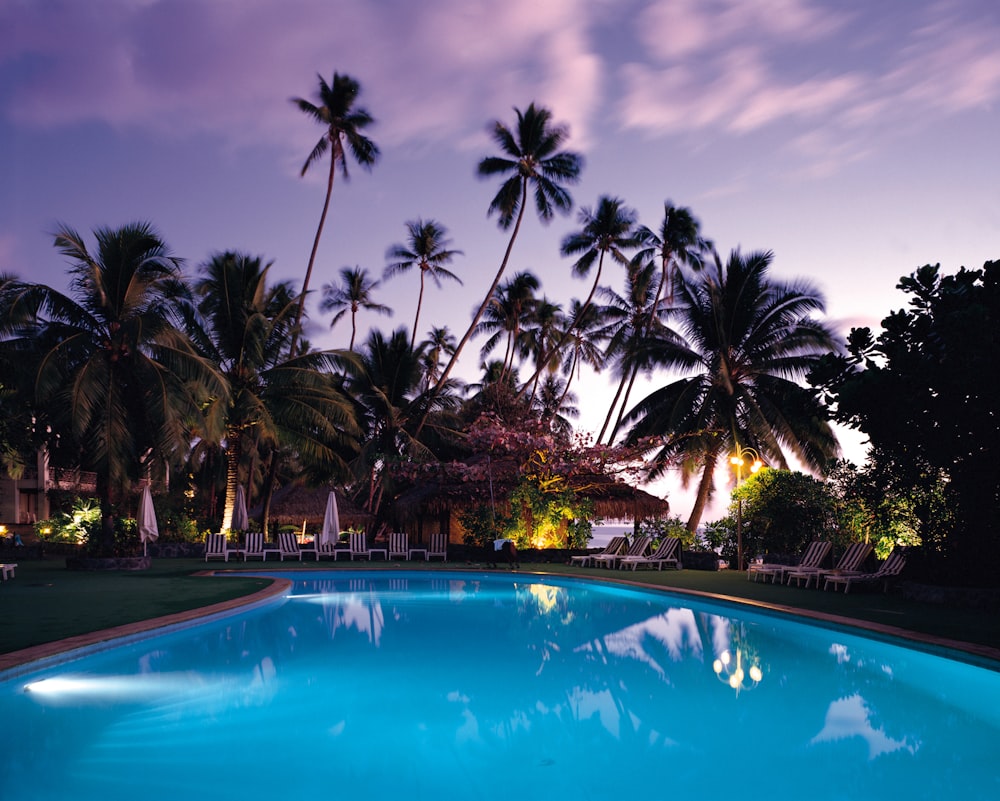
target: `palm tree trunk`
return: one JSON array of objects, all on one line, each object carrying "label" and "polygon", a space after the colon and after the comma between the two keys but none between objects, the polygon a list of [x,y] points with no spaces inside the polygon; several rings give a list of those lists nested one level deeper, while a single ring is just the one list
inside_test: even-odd
[{"label": "palm tree trunk", "polygon": [[227,432],[227,446],[226,450],[227,460],[226,483],[224,506],[221,530],[227,533],[232,527],[232,523],[238,479],[238,471],[240,459],[241,445],[239,431],[231,430]]},{"label": "palm tree trunk", "polygon": [[424,293],[424,272],[421,270],[420,283],[420,288],[415,316],[414,320],[410,346],[411,350],[415,347],[415,343],[417,334],[417,329]]},{"label": "palm tree trunk", "polygon": [[327,216],[333,189],[336,164],[335,152],[331,157],[327,189],[324,204],[311,251],[296,312],[295,325],[293,329],[289,352],[290,358],[295,356],[298,343],[298,334],[304,312],[305,300],[310,283],[320,240]]},{"label": "palm tree trunk", "polygon": [[445,369],[432,390],[423,416],[414,434],[414,438],[418,438],[423,429],[437,394],[448,378],[462,351],[472,335],[486,309],[489,304],[506,268],[522,222],[527,201],[527,182],[523,181],[522,196],[518,215],[501,264],[483,300],[472,321],[455,350]]},{"label": "palm tree trunk", "polygon": [[614,441],[623,419],[626,410],[630,395],[634,385],[639,369],[638,365],[635,365],[632,370],[631,376],[623,398],[615,424],[611,432],[609,443]]},{"label": "palm tree trunk", "polygon": [[[617,390],[610,406],[605,420],[595,444],[600,444],[607,430],[616,407],[624,389],[627,374],[623,374]],[[609,442],[613,440],[614,434],[613,429]]]},{"label": "palm tree trunk", "polygon": [[717,452],[712,452],[706,455],[703,473],[700,481],[695,503],[686,527],[691,532],[696,532],[713,487],[714,471],[718,456]]}]

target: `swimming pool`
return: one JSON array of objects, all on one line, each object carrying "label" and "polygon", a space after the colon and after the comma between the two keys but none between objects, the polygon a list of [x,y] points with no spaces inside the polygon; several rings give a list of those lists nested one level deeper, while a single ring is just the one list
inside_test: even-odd
[{"label": "swimming pool", "polygon": [[509,574],[337,570],[332,572],[282,574],[295,582],[289,595],[254,609],[142,639],[0,682],[0,714],[6,738],[0,753],[0,796],[4,801],[108,798],[519,799],[771,798],[785,794],[807,799],[1000,798],[1000,673],[980,666],[790,619],[643,589],[556,577]]}]

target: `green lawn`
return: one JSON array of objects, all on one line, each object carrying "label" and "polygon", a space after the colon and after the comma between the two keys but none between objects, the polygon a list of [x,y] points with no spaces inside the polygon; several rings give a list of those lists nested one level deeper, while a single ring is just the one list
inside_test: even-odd
[{"label": "green lawn", "polygon": [[[241,571],[261,571],[261,563],[212,563],[191,559],[157,559],[149,571],[93,573],[66,570],[62,559],[20,562],[15,579],[0,584],[0,654],[107,628],[210,605],[253,593],[269,584],[266,579],[238,575]],[[650,585],[714,595],[760,604],[784,606],[803,611],[846,618],[1000,650],[1000,617],[994,613],[907,601],[896,595],[869,591],[845,594],[750,582],[742,574],[726,571],[618,571],[574,568],[563,564],[523,564],[522,571],[634,580]],[[317,566],[323,569],[402,567],[441,570],[469,568],[468,563],[356,563],[323,561]],[[267,569],[313,570],[316,562],[264,564]],[[229,570],[237,576],[201,577],[192,574],[205,568]]]}]

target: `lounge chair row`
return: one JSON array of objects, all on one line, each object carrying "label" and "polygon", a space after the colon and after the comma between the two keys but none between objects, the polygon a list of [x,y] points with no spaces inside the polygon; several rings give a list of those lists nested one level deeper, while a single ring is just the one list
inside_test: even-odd
[{"label": "lounge chair row", "polygon": [[571,557],[571,564],[582,566],[607,567],[624,569],[629,567],[634,571],[639,567],[656,567],[661,571],[665,565],[680,569],[680,539],[668,537],[662,539],[656,549],[650,553],[651,537],[640,535],[635,537],[630,546],[626,536],[617,536],[612,538],[601,552]]},{"label": "lounge chair row", "polygon": [[411,559],[422,556],[426,561],[437,556],[447,561],[447,541],[442,533],[432,534],[426,547],[418,545],[409,548],[408,535],[403,532],[390,532],[388,548],[370,548],[364,532],[350,532],[347,548],[337,548],[333,541],[318,546],[306,547],[300,546],[293,532],[279,532],[277,542],[272,545],[265,544],[263,532],[250,532],[245,534],[242,547],[232,547],[223,533],[208,534],[205,547],[205,561],[218,558],[228,562],[230,556],[241,557],[246,561],[251,558],[261,558],[264,562],[269,555],[277,555],[282,562],[286,558],[297,558],[301,561],[304,555],[313,555],[316,560],[326,556],[335,560],[343,555],[351,559],[366,558],[370,560],[378,553],[386,560],[396,558]]},{"label": "lounge chair row", "polygon": [[747,579],[770,578],[773,583],[785,583],[790,585],[794,579],[796,586],[808,588],[813,582],[818,589],[822,580],[824,591],[832,585],[836,590],[843,585],[845,593],[849,592],[852,584],[876,582],[881,581],[887,587],[889,580],[899,576],[905,566],[905,553],[903,549],[894,549],[883,564],[874,572],[865,572],[859,569],[873,549],[868,543],[853,543],[844,552],[833,569],[820,567],[831,549],[831,544],[826,541],[811,542],[795,566],[763,563],[749,565]]}]

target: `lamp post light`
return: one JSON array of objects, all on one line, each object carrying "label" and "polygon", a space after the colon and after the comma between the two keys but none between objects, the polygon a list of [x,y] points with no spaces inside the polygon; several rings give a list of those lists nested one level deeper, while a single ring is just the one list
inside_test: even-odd
[{"label": "lamp post light", "polygon": [[[736,489],[741,485],[743,478],[743,467],[749,465],[750,474],[758,472],[764,465],[757,451],[749,447],[741,447],[738,442],[730,461],[736,471]],[[737,569],[741,572],[744,568],[742,538],[742,498],[737,498]]]}]

